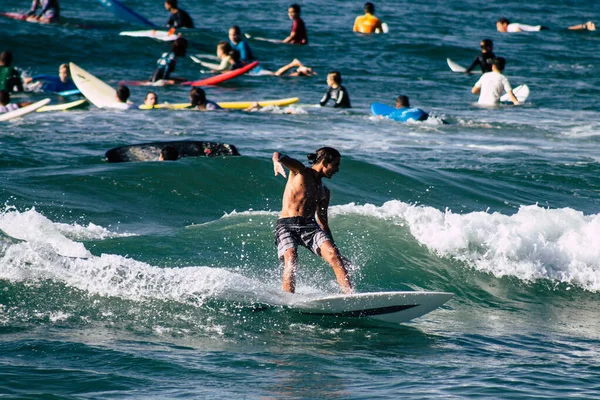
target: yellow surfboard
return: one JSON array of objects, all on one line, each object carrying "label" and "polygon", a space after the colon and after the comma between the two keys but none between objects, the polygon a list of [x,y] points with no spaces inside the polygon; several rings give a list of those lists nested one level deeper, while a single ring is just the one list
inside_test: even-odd
[{"label": "yellow surfboard", "polygon": [[75,101],[61,104],[43,106],[35,111],[40,112],[63,111],[71,109],[78,108],[82,108],[88,105],[88,101],[85,99]]},{"label": "yellow surfboard", "polygon": [[[293,104],[299,101],[299,98],[296,97],[292,98],[287,98],[283,99],[271,100],[258,101],[258,103],[261,107],[272,106],[285,106]],[[145,110],[156,109],[184,109],[190,107],[190,103],[176,103],[172,104],[161,104],[153,106],[142,105],[138,108]],[[245,109],[249,107],[256,102],[241,102],[218,102],[217,104],[221,107],[227,109]]]}]

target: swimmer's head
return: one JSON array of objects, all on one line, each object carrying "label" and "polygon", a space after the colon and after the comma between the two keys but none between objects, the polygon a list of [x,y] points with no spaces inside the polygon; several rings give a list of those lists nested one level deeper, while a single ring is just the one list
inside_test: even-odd
[{"label": "swimmer's head", "polygon": [[10,95],[8,91],[6,90],[0,90],[0,105],[2,105],[4,106],[10,103]]},{"label": "swimmer's head", "polygon": [[342,81],[341,73],[338,71],[330,71],[327,76],[327,82],[329,86],[330,86],[334,85],[332,84],[339,85],[343,82]]},{"label": "swimmer's head", "polygon": [[300,17],[301,9],[300,11],[300,6],[297,4],[293,4],[289,6],[288,11],[288,15],[291,20],[292,18],[292,20]]},{"label": "swimmer's head", "polygon": [[163,148],[162,147],[161,152],[159,157],[159,161],[173,161],[178,159],[179,155],[178,151],[175,147],[171,146],[167,146]]},{"label": "swimmer's head", "polygon": [[218,43],[217,48],[217,56],[220,57],[226,56],[230,54],[232,50],[232,48],[229,42],[225,41],[222,41]]},{"label": "swimmer's head", "polygon": [[235,25],[229,29],[229,39],[235,44],[239,43],[241,40],[241,30],[239,26]]},{"label": "swimmer's head", "polygon": [[370,14],[374,14],[375,10],[375,7],[373,3],[369,2],[368,2],[364,4],[364,12]]},{"label": "swimmer's head", "polygon": [[190,92],[190,100],[192,107],[196,107],[200,105],[205,105],[206,103],[206,95],[203,89],[199,88],[193,88]]},{"label": "swimmer's head", "polygon": [[59,76],[60,80],[64,83],[69,79],[70,75],[70,69],[68,64],[61,64],[59,67]]},{"label": "swimmer's head", "polygon": [[165,6],[166,10],[170,11],[173,10],[177,10],[178,8],[178,1],[176,0],[165,0]]},{"label": "swimmer's head", "polygon": [[480,46],[483,52],[484,51],[492,51],[493,49],[493,44],[492,40],[488,39],[484,39],[480,42]]},{"label": "swimmer's head", "polygon": [[409,98],[408,97],[404,95],[401,95],[396,98],[396,108],[401,108],[410,107],[409,100]]},{"label": "swimmer's head", "polygon": [[173,42],[171,51],[178,57],[185,57],[187,51],[188,45],[188,40],[182,37],[179,37]]},{"label": "swimmer's head", "polygon": [[119,85],[116,91],[116,94],[119,101],[123,103],[126,103],[130,95],[130,91],[128,87],[123,85]]},{"label": "swimmer's head", "polygon": [[497,31],[502,32],[507,32],[510,21],[506,18],[500,18],[496,23]]},{"label": "swimmer's head", "polygon": [[156,93],[152,91],[151,91],[147,93],[144,100],[144,104],[149,106],[153,106],[157,104],[158,104],[158,97]]}]

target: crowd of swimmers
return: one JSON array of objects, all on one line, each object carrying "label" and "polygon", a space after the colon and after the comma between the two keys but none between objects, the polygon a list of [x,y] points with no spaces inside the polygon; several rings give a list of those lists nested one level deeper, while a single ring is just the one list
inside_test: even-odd
[{"label": "crowd of swimmers", "polygon": [[[480,42],[481,52],[466,70],[468,74],[479,68],[483,74],[472,89],[472,93],[479,95],[478,104],[489,106],[498,104],[502,93],[506,92],[513,103],[517,105],[518,101],[507,78],[503,74],[507,59],[494,55],[493,44],[490,39],[485,39]],[[38,90],[59,93],[77,89],[71,78],[67,63],[60,66],[58,76],[39,75],[21,80],[20,72],[12,66],[12,54],[5,50],[0,56],[0,91],[23,91],[25,83],[29,89],[36,86]],[[242,68],[256,60],[254,55],[239,26],[235,25],[228,30],[228,41],[219,41],[216,51],[218,65],[211,64],[211,72],[220,73]],[[186,56],[189,43],[184,37],[180,36],[172,42],[171,51],[163,53],[157,61],[156,69],[148,81],[153,84],[167,85],[181,83],[187,79],[174,77],[173,73],[176,69],[178,61]],[[342,74],[338,71],[330,71],[326,77],[328,88],[320,102],[320,106],[324,106],[331,100],[335,108],[351,108],[351,101],[347,90],[342,84]],[[60,21],[60,8],[58,0],[34,0],[30,9],[26,16],[40,22],[55,23]],[[290,34],[279,42],[301,45],[308,45],[308,38],[305,24],[301,17],[301,7],[297,4],[293,4],[288,7],[288,15],[292,23]],[[363,8],[364,14],[355,18],[353,31],[363,34],[381,33],[385,31],[385,24],[375,16],[375,5],[368,1]],[[177,0],[165,0],[164,5],[170,16],[165,26],[175,29],[194,28],[193,18],[180,7]],[[252,72],[264,75],[313,76],[317,73],[310,67],[303,64],[299,59],[294,60],[274,71],[269,71],[259,66]],[[500,18],[496,23],[496,27],[499,32],[524,32],[546,30],[547,27],[540,25],[535,26],[512,22],[505,18]],[[195,87],[190,93],[190,107],[208,111],[221,109],[217,103],[207,100],[204,91]],[[117,101],[115,108],[128,109],[137,107],[129,101],[130,92],[126,86],[118,86],[117,91]],[[413,115],[416,111],[422,121],[429,115],[420,109],[410,109],[408,98],[401,94],[397,99],[397,108],[407,115]],[[591,20],[580,24],[569,26],[569,30],[596,30],[595,25]],[[144,102],[146,106],[156,105],[152,99],[157,99],[156,93],[150,91]],[[7,105],[0,103],[0,112],[8,110]],[[4,101],[11,96],[2,95]]]}]

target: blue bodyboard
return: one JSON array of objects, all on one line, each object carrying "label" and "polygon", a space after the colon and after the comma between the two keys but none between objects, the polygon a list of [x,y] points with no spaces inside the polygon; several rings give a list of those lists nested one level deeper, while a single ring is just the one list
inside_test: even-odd
[{"label": "blue bodyboard", "polygon": [[154,28],[159,27],[153,23],[140,15],[123,4],[117,0],[99,0],[101,4],[108,8],[114,15],[132,24],[147,26]]},{"label": "blue bodyboard", "polygon": [[387,116],[397,110],[395,108],[381,103],[372,103],[371,106],[371,111],[374,116]]}]

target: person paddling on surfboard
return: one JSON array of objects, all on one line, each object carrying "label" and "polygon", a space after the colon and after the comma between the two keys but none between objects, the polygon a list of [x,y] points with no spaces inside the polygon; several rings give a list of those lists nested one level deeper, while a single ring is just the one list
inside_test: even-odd
[{"label": "person paddling on surfboard", "polygon": [[[511,33],[520,32],[531,32],[545,30],[549,30],[549,28],[545,26],[539,25],[534,26],[518,23],[512,23],[506,18],[500,18],[496,23],[496,27],[498,32],[507,32]],[[573,30],[584,30],[595,31],[596,29],[595,23],[591,21],[588,21],[581,24],[577,24],[569,27],[566,29]]]},{"label": "person paddling on surfboard", "polygon": [[365,34],[370,34],[378,32],[383,32],[382,22],[378,18],[374,16],[375,11],[375,7],[373,3],[369,2],[364,4],[364,15],[356,17],[353,28],[353,32],[357,32]]},{"label": "person paddling on surfboard", "polygon": [[341,156],[338,151],[330,147],[322,147],[312,154],[307,155],[313,167],[307,167],[299,161],[278,152],[274,152],[272,158],[275,175],[281,174],[285,179],[286,175],[284,167],[290,171],[283,196],[282,210],[278,220],[275,234],[278,254],[278,258],[284,261],[283,282],[283,290],[294,294],[296,283],[297,255],[298,245],[304,246],[315,254],[321,257],[330,264],[344,293],[349,294],[353,292],[345,262],[334,243],[328,223],[328,209],[330,201],[330,191],[322,183],[323,178],[330,178],[339,171]]},{"label": "person paddling on surfboard", "polygon": [[498,57],[494,61],[492,72],[484,73],[472,89],[472,94],[480,94],[478,104],[488,106],[494,106],[498,104],[503,91],[507,92],[510,99],[515,105],[519,105],[520,103],[513,93],[512,88],[508,80],[502,73],[505,66],[505,59],[502,57]]},{"label": "person paddling on surfboard", "polygon": [[59,72],[58,76],[40,75],[24,79],[24,83],[28,84],[34,81],[36,85],[40,85],[42,90],[46,92],[64,92],[78,89],[71,79],[69,65],[67,64],[61,64],[59,67]]},{"label": "person paddling on surfboard", "polygon": [[166,10],[172,13],[166,25],[166,26],[177,29],[182,28],[194,28],[194,24],[192,19],[188,13],[182,9],[179,9],[177,0],[166,0],[164,5]]},{"label": "person paddling on surfboard", "polygon": [[480,43],[481,50],[481,54],[478,55],[464,73],[470,74],[473,69],[478,65],[481,69],[482,73],[491,72],[493,63],[496,57],[493,51],[493,44],[492,40],[488,39],[483,39]]},{"label": "person paddling on surfboard", "polygon": [[169,84],[174,84],[178,81],[184,81],[184,79],[171,79],[171,74],[175,69],[178,58],[185,57],[187,52],[188,42],[185,38],[179,36],[172,44],[171,52],[164,53],[157,61],[157,67],[151,79],[151,82],[156,82],[159,80],[163,80]]},{"label": "person paddling on surfboard", "polygon": [[[29,20],[33,20],[45,23],[58,23],[60,20],[60,6],[58,0],[33,0],[32,5],[30,11],[26,14]],[[35,14],[38,8],[42,8],[39,14]]]},{"label": "person paddling on surfboard", "polygon": [[302,19],[300,16],[301,12],[299,4],[292,4],[288,9],[288,14],[289,18],[293,21],[291,32],[289,36],[285,38],[282,42],[285,43],[296,44],[300,44],[304,45],[308,44],[307,33],[304,21]]}]

